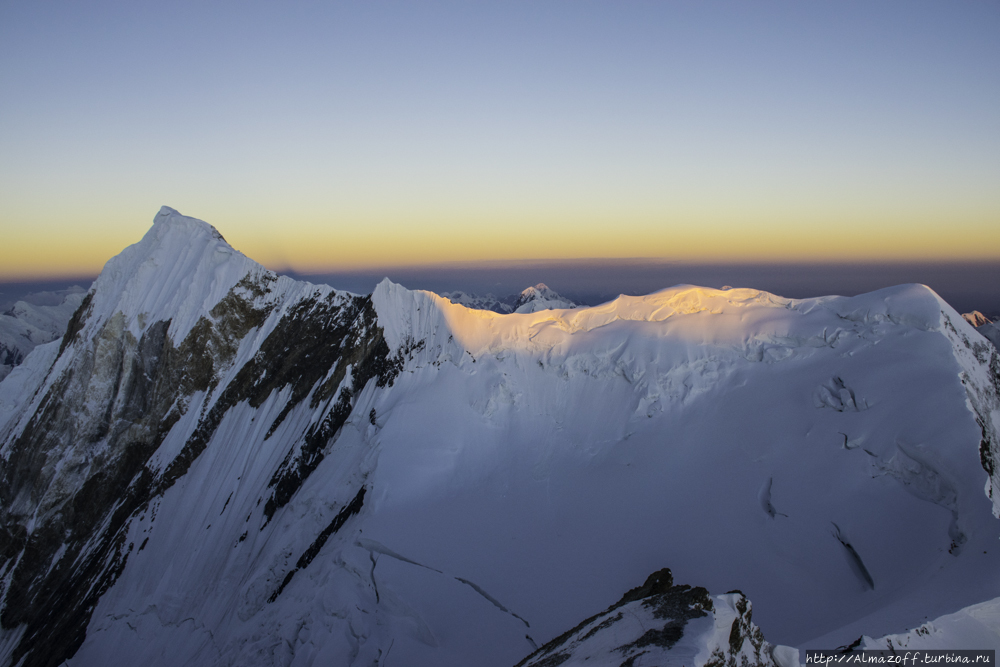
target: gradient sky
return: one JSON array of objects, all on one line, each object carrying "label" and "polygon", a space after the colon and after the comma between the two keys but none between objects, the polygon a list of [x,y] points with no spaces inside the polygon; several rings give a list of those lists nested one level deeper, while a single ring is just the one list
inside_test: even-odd
[{"label": "gradient sky", "polygon": [[503,259],[642,257],[687,261],[840,261],[1000,259],[1000,10],[998,2],[411,2],[303,3],[205,2],[0,2],[0,279],[96,273],[106,260],[143,235],[162,203],[214,224],[235,247],[271,268],[313,271]]}]

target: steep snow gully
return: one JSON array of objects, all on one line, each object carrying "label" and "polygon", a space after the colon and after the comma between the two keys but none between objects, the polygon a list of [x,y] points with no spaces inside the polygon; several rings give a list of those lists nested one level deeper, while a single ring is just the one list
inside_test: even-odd
[{"label": "steep snow gully", "polygon": [[373,665],[656,664],[668,658],[700,664],[796,664],[795,649],[884,642],[976,642],[968,648],[1000,648],[992,622],[1000,587],[1000,360],[994,347],[926,286],[907,285],[856,296],[791,300],[754,290],[679,286],[594,307],[495,314],[384,281],[367,297],[277,276],[231,248],[212,226],[163,207],[145,237],[108,262],[59,340],[37,346],[0,384],[0,665]]}]

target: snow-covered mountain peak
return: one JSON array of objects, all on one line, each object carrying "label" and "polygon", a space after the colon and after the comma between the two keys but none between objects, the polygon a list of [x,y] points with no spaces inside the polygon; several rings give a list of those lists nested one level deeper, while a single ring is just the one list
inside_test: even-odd
[{"label": "snow-covered mountain peak", "polygon": [[539,298],[557,298],[560,296],[545,284],[543,283],[539,283],[534,286],[530,286],[522,291],[521,295],[525,300]]},{"label": "snow-covered mountain peak", "polygon": [[156,237],[161,239],[165,238],[164,234],[177,235],[189,235],[196,239],[205,235],[220,242],[231,251],[236,252],[225,240],[221,233],[212,225],[199,219],[183,215],[179,211],[167,206],[162,206],[154,218],[152,229],[158,229],[159,233]]},{"label": "snow-covered mountain peak", "polygon": [[561,296],[542,282],[527,288],[521,292],[513,307],[514,313],[528,313],[551,309],[569,309],[576,308],[577,304]]},{"label": "snow-covered mountain peak", "polygon": [[146,326],[154,320],[170,320],[169,332],[174,341],[183,339],[205,311],[209,311],[242,281],[247,285],[272,283],[278,280],[277,276],[230,246],[216,229],[206,222],[183,215],[164,205],[155,217],[153,225],[139,242],[130,246],[106,263],[94,286],[87,327],[92,330],[120,312],[132,333],[138,337]]},{"label": "snow-covered mountain peak", "polygon": [[577,303],[560,295],[543,283],[529,287],[518,294],[499,298],[490,293],[484,295],[468,294],[461,291],[443,292],[439,295],[452,302],[470,308],[480,310],[488,310],[502,314],[535,312],[541,310],[564,309],[570,309],[578,307]]},{"label": "snow-covered mountain peak", "polygon": [[973,326],[978,328],[979,327],[991,323],[991,320],[978,310],[975,310],[969,313],[963,313],[961,317]]}]

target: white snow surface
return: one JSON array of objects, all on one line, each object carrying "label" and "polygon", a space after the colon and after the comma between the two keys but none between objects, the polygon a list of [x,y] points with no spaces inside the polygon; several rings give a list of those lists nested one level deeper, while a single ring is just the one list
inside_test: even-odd
[{"label": "white snow surface", "polygon": [[1000,650],[1000,597],[970,606],[927,622],[908,632],[889,635],[876,639],[865,636],[858,648],[870,650],[952,650],[958,647],[974,647],[979,650]]},{"label": "white snow surface", "polygon": [[75,287],[55,293],[42,293],[30,295],[23,300],[17,301],[9,311],[0,314],[0,380],[7,376],[18,363],[13,363],[16,357],[22,361],[36,347],[62,337],[73,314],[83,301],[86,291],[79,287]]},{"label": "white snow surface", "polygon": [[[978,458],[979,430],[968,407],[954,348],[942,331],[944,318],[971,333],[970,326],[928,288],[914,284],[859,296],[790,300],[753,290],[714,290],[683,285],[643,297],[624,297],[595,308],[502,316],[462,308],[426,293],[412,293],[385,281],[372,294],[391,345],[427,341],[407,381],[422,385],[391,415],[406,414],[398,428],[389,416],[380,434],[382,452],[375,479],[385,498],[365,532],[416,561],[468,572],[487,589],[508,590],[506,605],[530,621],[543,640],[614,597],[644,572],[669,565],[678,578],[718,591],[741,588],[756,605],[755,619],[771,642],[804,647],[817,637],[841,646],[859,636],[854,628],[911,628],[927,617],[984,599],[999,590],[997,526],[982,488],[987,478]],[[774,516],[759,502],[766,483]],[[399,441],[399,464],[390,463],[390,444]],[[876,584],[868,585],[857,560]]]},{"label": "white snow surface", "polygon": [[[927,287],[909,284],[858,296],[793,300],[750,289],[717,290],[685,285],[592,307],[505,315],[462,307],[432,293],[410,291],[385,279],[371,295],[389,348],[403,353],[404,368],[390,388],[359,387],[354,411],[318,469],[264,528],[258,504],[290,444],[317,415],[301,401],[268,439],[265,432],[290,398],[276,391],[257,409],[243,402],[228,412],[205,450],[183,478],[128,528],[133,551],[123,572],[95,609],[85,642],[69,665],[513,665],[535,648],[608,606],[652,571],[669,566],[678,580],[716,591],[741,589],[754,604],[754,620],[770,643],[816,649],[903,631],[1000,595],[1000,523],[994,518],[978,449],[981,435],[962,380],[976,362],[962,359],[944,324],[974,337],[974,329]],[[267,271],[227,245],[213,227],[164,207],[144,239],[109,262],[94,286],[93,312],[81,336],[121,312],[124,326],[136,336],[152,321],[170,319],[169,335],[178,342],[240,279]],[[22,428],[34,402],[64,362],[55,343],[40,347],[0,385],[0,428]],[[306,548],[364,483],[368,491],[362,511],[346,523],[272,603],[267,599]],[[279,312],[302,295],[325,289],[279,277],[269,298]],[[174,426],[162,448],[177,447],[194,428],[194,409]],[[232,369],[251,356],[260,330],[245,338]]]},{"label": "white snow surface", "polygon": [[[171,207],[163,206],[155,217],[153,225],[143,238],[107,262],[94,285],[95,295],[92,301],[93,314],[87,322],[87,329],[96,330],[115,313],[121,312],[130,332],[138,338],[147,324],[157,320],[170,320],[169,336],[176,341],[181,341],[200,318],[205,315],[245,276],[257,277],[269,271],[230,246],[214,227],[200,220],[182,215]],[[284,288],[295,282],[288,278],[280,277]]]}]

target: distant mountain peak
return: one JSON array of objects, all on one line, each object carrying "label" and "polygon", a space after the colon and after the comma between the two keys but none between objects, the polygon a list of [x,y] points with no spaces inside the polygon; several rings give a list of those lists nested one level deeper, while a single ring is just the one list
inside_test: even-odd
[{"label": "distant mountain peak", "polygon": [[962,318],[975,327],[979,327],[991,323],[991,320],[977,310],[971,312],[962,314]]},{"label": "distant mountain peak", "polygon": [[521,292],[521,296],[532,297],[537,295],[541,296],[545,296],[550,294],[559,296],[544,283],[540,282],[534,286],[530,286]]},{"label": "distant mountain peak", "polygon": [[561,296],[545,284],[540,282],[534,286],[529,287],[522,291],[512,310],[517,313],[528,313],[551,309],[570,309],[575,308],[579,305]]},{"label": "distant mountain peak", "polygon": [[461,291],[443,292],[439,295],[455,303],[470,308],[480,310],[487,310],[503,314],[515,313],[528,313],[551,309],[569,309],[579,307],[576,303],[560,295],[543,283],[539,283],[525,289],[518,294],[501,297],[497,297],[492,294],[480,295],[468,294]]}]

